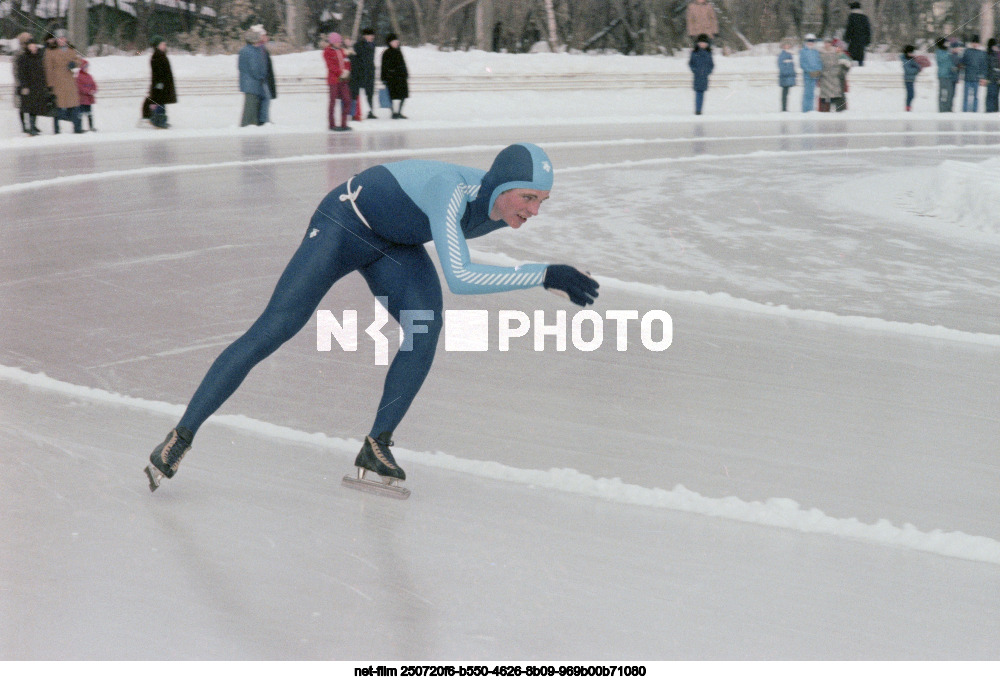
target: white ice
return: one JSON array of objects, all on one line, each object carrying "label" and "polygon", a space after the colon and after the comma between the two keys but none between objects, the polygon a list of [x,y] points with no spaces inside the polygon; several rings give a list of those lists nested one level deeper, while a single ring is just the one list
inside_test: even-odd
[{"label": "white ice", "polygon": [[[997,168],[1000,116],[933,113],[932,77],[924,75],[916,114],[901,114],[902,88],[853,88],[847,114],[776,114],[777,86],[710,89],[707,116],[691,117],[688,90],[415,94],[406,121],[364,121],[351,134],[326,134],[320,95],[278,96],[272,127],[240,130],[239,96],[180,99],[167,132],[135,128],[139,102],[99,98],[97,134],[19,139],[11,110],[2,112],[0,330],[0,513],[0,659],[619,659],[1000,659],[1000,309]],[[532,334],[483,353],[443,352],[394,440],[413,495],[404,502],[352,492],[339,486],[369,426],[385,373],[364,337],[355,353],[317,351],[315,322],[259,367],[202,431],[176,478],[151,495],[141,471],[149,452],[175,422],[210,362],[255,319],[323,193],[364,166],[393,159],[422,156],[483,167],[504,144],[531,140],[547,148],[557,169],[553,197],[524,228],[473,241],[474,258],[484,262],[566,261],[596,273],[603,287],[595,312],[665,310],[673,317],[673,344],[661,353],[644,349],[638,321],[629,326],[627,351],[616,349],[612,320],[597,351],[534,349]],[[525,71],[651,68],[654,62],[553,55],[491,57],[409,50],[411,68],[460,73],[487,67]],[[547,322],[576,309],[542,290],[477,297],[444,296],[447,309],[542,311]],[[320,308],[359,311],[361,329],[377,304],[353,274],[332,288]],[[149,57],[94,59],[97,82],[111,70],[143,76]],[[217,68],[223,57],[174,57],[179,81]],[[723,69],[761,73],[773,58],[719,58]],[[305,55],[276,58],[277,69],[309,69]],[[681,57],[654,64],[682,70]]]}]

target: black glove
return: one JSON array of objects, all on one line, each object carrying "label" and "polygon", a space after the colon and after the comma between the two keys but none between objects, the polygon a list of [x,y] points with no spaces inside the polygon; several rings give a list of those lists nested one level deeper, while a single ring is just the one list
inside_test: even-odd
[{"label": "black glove", "polygon": [[581,306],[591,305],[598,296],[599,285],[597,281],[573,267],[568,265],[549,265],[546,270],[543,286],[547,289],[551,289],[566,296],[574,303]]}]

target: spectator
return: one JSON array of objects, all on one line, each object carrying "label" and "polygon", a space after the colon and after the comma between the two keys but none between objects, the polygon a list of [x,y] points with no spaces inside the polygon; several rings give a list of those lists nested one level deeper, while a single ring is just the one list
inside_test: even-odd
[{"label": "spectator", "polygon": [[704,35],[708,36],[710,40],[714,40],[718,35],[719,31],[717,16],[713,6],[706,0],[693,0],[687,5],[686,16],[687,33],[692,42],[697,43],[699,36]]},{"label": "spectator", "polygon": [[823,64],[819,53],[815,48],[816,37],[811,33],[806,35],[804,45],[799,54],[799,66],[803,73],[803,88],[802,109],[803,113],[813,111],[816,97],[815,88],[817,81],[822,74]]},{"label": "spectator", "polygon": [[912,110],[912,105],[915,95],[915,81],[922,68],[913,54],[915,50],[914,45],[906,45],[900,58],[903,63],[904,82],[906,90],[906,97],[905,110],[908,112]]},{"label": "spectator", "polygon": [[790,51],[791,47],[791,42],[786,40],[782,42],[782,48],[777,60],[779,73],[779,84],[782,90],[781,99],[781,107],[782,112],[787,112],[787,104],[789,91],[791,87],[795,86],[797,79],[793,55]]},{"label": "spectator", "polygon": [[43,59],[47,84],[52,89],[56,99],[56,114],[53,119],[55,134],[59,134],[59,121],[66,120],[72,122],[75,134],[83,132],[80,120],[79,95],[73,73],[78,58],[74,50],[69,48],[67,40],[68,32],[64,29],[58,29],[54,34],[56,49],[46,49]]},{"label": "spectator", "polygon": [[986,92],[985,111],[988,113],[995,113],[1000,111],[1000,47],[996,38],[990,38],[987,44],[987,57]]},{"label": "spectator", "polygon": [[[400,42],[397,35],[390,32],[386,37],[387,49],[382,53],[381,70],[381,79],[386,86],[392,103],[392,119],[406,119],[402,112],[405,101],[408,97],[408,70],[400,46]],[[395,105],[395,101],[399,101],[398,111]]]},{"label": "spectator", "polygon": [[177,103],[176,93],[171,66],[166,53],[167,49],[167,42],[162,38],[156,35],[151,42],[154,48],[151,58],[151,85],[149,94],[144,102],[143,109],[143,118],[148,119],[156,127],[164,129],[169,127],[165,105]]},{"label": "spectator", "polygon": [[846,110],[845,87],[846,72],[849,68],[850,61],[846,57],[842,58],[842,53],[834,39],[828,39],[821,55],[822,68],[820,80],[820,89],[821,111],[835,111],[840,112]]},{"label": "spectator", "polygon": [[14,91],[13,104],[19,111],[23,133],[30,134],[29,114],[27,113],[22,105],[21,96],[21,87],[19,77],[18,65],[20,56],[28,51],[28,45],[32,38],[31,34],[26,31],[18,35],[18,50],[13,60],[12,65],[14,84]]},{"label": "spectator", "polygon": [[704,101],[704,94],[708,88],[708,78],[714,68],[714,64],[709,43],[709,38],[707,34],[701,34],[696,39],[696,46],[689,57],[689,67],[694,75],[693,82],[693,88],[695,92],[695,115],[701,115]]},{"label": "spectator", "polygon": [[[351,130],[347,123],[351,105],[351,96],[349,84],[351,65],[344,49],[342,36],[335,32],[328,35],[328,43],[324,50],[324,57],[328,72],[329,99],[328,118],[329,130],[334,131],[344,131]],[[337,126],[335,117],[337,100],[341,101],[341,125]]]},{"label": "spectator", "polygon": [[244,105],[241,126],[262,125],[269,121],[269,105],[272,93],[269,84],[269,61],[266,48],[267,34],[260,24],[247,30],[244,36],[246,44],[238,53],[238,66],[240,90],[244,95]]},{"label": "spectator", "polygon": [[939,112],[953,112],[956,83],[958,78],[958,57],[956,53],[957,49],[954,42],[949,46],[944,38],[938,38],[935,44],[936,48],[935,55],[939,85],[939,94],[938,98]]},{"label": "spectator", "polygon": [[377,117],[374,113],[373,100],[375,76],[375,50],[374,41],[375,35],[373,29],[365,28],[362,32],[362,38],[354,47],[355,55],[351,65],[350,93],[353,100],[358,102],[355,119],[360,121],[360,90],[364,89],[369,108],[367,118],[372,119]]},{"label": "spectator", "polygon": [[89,62],[85,59],[81,58],[78,72],[76,77],[76,81],[80,102],[80,106],[81,128],[82,126],[82,117],[86,115],[89,131],[95,131],[93,116],[93,106],[96,100],[95,95],[98,89],[96,83],[91,75],[88,71]]},{"label": "spectator", "polygon": [[987,69],[987,55],[980,47],[978,36],[973,36],[965,50],[960,61],[960,66],[963,71],[964,86],[963,107],[963,112],[978,112],[978,93],[980,85],[986,83]]},{"label": "spectator", "polygon": [[850,11],[843,37],[848,46],[848,52],[851,59],[857,62],[859,66],[864,66],[865,50],[871,40],[871,29],[868,17],[862,12],[860,2],[850,2]]},{"label": "spectator", "polygon": [[37,115],[49,115],[49,93],[45,75],[45,69],[43,55],[36,40],[28,34],[25,44],[25,48],[15,59],[16,81],[19,85],[20,107],[22,118],[27,120],[24,131],[33,137],[41,133],[36,125]]}]

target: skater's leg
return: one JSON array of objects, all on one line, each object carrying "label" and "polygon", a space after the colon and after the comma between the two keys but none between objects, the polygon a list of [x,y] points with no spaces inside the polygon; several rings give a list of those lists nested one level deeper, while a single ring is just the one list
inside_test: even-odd
[{"label": "skater's leg", "polygon": [[442,316],[443,301],[440,281],[430,257],[422,246],[397,246],[387,252],[386,256],[360,270],[374,295],[387,297],[389,312],[403,327],[406,334],[403,344],[391,363],[385,381],[383,393],[371,432],[372,437],[395,430],[421,387],[432,365],[443,321]]},{"label": "skater's leg", "polygon": [[292,337],[307,323],[324,295],[338,278],[379,257],[385,248],[380,239],[369,231],[360,238],[357,225],[346,226],[322,215],[325,200],[310,225],[305,237],[281,276],[266,309],[247,332],[228,347],[215,361],[193,396],[179,425],[195,433],[202,423],[224,403],[240,385],[252,368]]}]

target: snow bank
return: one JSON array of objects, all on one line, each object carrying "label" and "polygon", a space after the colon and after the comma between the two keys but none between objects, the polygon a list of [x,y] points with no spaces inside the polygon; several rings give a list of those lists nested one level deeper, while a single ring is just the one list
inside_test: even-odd
[{"label": "snow bank", "polygon": [[945,160],[926,180],[925,190],[914,196],[915,206],[921,213],[956,224],[960,227],[986,234],[1000,236],[1000,175],[1000,158],[994,158],[983,162],[975,163]]},{"label": "snow bank", "polygon": [[[1000,541],[963,532],[923,531],[908,523],[898,527],[883,519],[869,525],[854,518],[833,518],[815,508],[806,510],[790,498],[772,498],[765,501],[745,501],[737,497],[709,498],[677,484],[671,491],[622,482],[620,478],[596,478],[573,469],[536,470],[519,468],[494,462],[470,460],[441,452],[418,452],[396,447],[394,452],[399,460],[506,482],[587,496],[597,499],[696,514],[767,526],[865,541],[896,548],[906,548],[950,557],[1000,565]],[[127,396],[99,389],[76,385],[0,364],[0,379],[38,389],[89,400],[178,417],[183,413],[183,406]],[[217,424],[277,439],[335,449],[353,454],[361,445],[360,441],[330,437],[322,433],[309,433],[243,416],[217,415],[212,420]]]}]

